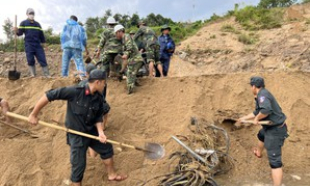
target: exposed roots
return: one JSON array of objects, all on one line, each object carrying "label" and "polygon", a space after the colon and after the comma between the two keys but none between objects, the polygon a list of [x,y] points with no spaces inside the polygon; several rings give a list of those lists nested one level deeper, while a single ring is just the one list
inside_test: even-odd
[{"label": "exposed roots", "polygon": [[158,186],[217,186],[216,182],[213,178],[215,174],[229,171],[233,166],[232,158],[229,155],[230,139],[227,133],[224,129],[214,125],[210,125],[204,122],[198,122],[198,120],[192,117],[189,128],[192,132],[192,134],[185,136],[177,135],[177,137],[188,145],[189,147],[206,160],[206,163],[201,162],[193,157],[190,153],[182,149],[182,151],[176,152],[170,155],[169,159],[173,160],[177,159],[179,160],[172,173],[155,177],[143,183],[141,186],[146,185],[152,181],[156,181]]}]

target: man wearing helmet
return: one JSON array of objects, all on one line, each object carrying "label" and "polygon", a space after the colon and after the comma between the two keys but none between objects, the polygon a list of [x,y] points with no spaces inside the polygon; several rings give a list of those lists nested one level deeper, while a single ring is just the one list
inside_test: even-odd
[{"label": "man wearing helmet", "polygon": [[149,75],[154,78],[154,66],[156,66],[159,71],[161,77],[164,77],[163,72],[163,68],[159,58],[160,45],[159,44],[158,39],[154,31],[149,27],[147,27],[144,21],[140,21],[138,25],[139,28],[134,37],[134,40],[138,47],[138,48],[141,52],[145,52],[147,57],[147,62],[149,65]]},{"label": "man wearing helmet", "polygon": [[108,28],[102,33],[100,37],[101,37],[98,47],[97,57],[99,57],[101,53],[101,59],[99,63],[100,69],[104,70],[105,71],[109,74],[110,68],[110,63],[111,65],[111,71],[116,72],[115,66],[114,63],[115,58],[118,54],[122,53],[122,44],[120,40],[116,39],[115,34],[113,29],[117,23],[113,17],[109,17],[107,20],[107,24]]},{"label": "man wearing helmet", "polygon": [[121,69],[125,69],[124,65],[127,65],[128,68],[127,73],[127,80],[128,94],[132,94],[136,81],[136,77],[139,69],[142,67],[143,63],[143,59],[140,52],[139,51],[137,46],[129,34],[125,34],[125,28],[121,25],[116,25],[114,28],[114,33],[115,31],[116,38],[122,41],[123,47],[123,57],[122,55],[123,63],[123,68]]}]

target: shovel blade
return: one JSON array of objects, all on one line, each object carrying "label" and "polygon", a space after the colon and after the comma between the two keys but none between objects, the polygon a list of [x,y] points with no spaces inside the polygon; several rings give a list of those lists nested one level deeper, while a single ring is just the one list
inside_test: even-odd
[{"label": "shovel blade", "polygon": [[145,151],[146,149],[145,154],[146,158],[153,160],[155,160],[163,158],[165,154],[165,149],[160,145],[156,143],[146,143],[145,146]]},{"label": "shovel blade", "polygon": [[9,80],[16,80],[20,79],[20,77],[21,73],[17,71],[13,70],[15,71],[9,71],[9,72],[8,76]]}]

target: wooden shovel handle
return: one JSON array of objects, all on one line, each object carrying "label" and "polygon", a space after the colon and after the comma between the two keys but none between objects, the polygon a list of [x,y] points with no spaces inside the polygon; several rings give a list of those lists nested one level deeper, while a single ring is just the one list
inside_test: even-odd
[{"label": "wooden shovel handle", "polygon": [[[51,128],[58,129],[56,130],[61,130],[70,133],[75,134],[89,138],[97,140],[100,140],[100,138],[96,136],[92,135],[77,131],[63,127],[51,124],[43,121],[41,121],[37,122],[41,125]],[[108,139],[107,142],[112,144],[133,149],[139,149],[134,146],[126,144],[111,140]],[[7,112],[6,115],[10,117],[22,120],[28,122],[28,118],[24,116],[16,114],[11,112]]]},{"label": "wooden shovel handle", "polygon": [[[259,121],[258,123],[262,125],[270,125],[273,123],[270,121]],[[254,124],[254,121],[250,120],[245,120],[241,122],[244,123]]]}]

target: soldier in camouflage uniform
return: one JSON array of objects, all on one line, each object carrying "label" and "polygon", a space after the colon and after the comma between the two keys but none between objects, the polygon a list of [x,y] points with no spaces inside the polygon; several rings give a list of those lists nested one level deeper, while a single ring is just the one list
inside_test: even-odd
[{"label": "soldier in camouflage uniform", "polygon": [[99,42],[97,56],[98,58],[101,53],[101,58],[99,63],[98,64],[101,70],[107,71],[109,75],[110,67],[111,64],[111,71],[117,73],[117,74],[120,72],[116,72],[114,61],[115,61],[115,57],[119,54],[122,53],[122,44],[120,40],[116,39],[115,34],[113,29],[117,23],[112,17],[109,17],[107,21],[108,26],[109,28],[104,31],[101,35],[100,44]]},{"label": "soldier in camouflage uniform", "polygon": [[149,65],[149,76],[154,77],[154,68],[155,64],[158,70],[162,78],[163,77],[163,68],[159,58],[160,58],[160,53],[159,55],[160,50],[160,46],[158,40],[158,39],[155,33],[151,28],[146,26],[146,24],[142,21],[140,21],[138,26],[139,28],[135,35],[133,39],[137,45],[140,51],[145,52],[147,57],[147,62]]},{"label": "soldier in camouflage uniform", "polygon": [[123,47],[123,54],[122,58],[123,60],[123,65],[127,65],[128,69],[127,70],[127,80],[128,94],[132,93],[136,82],[137,76],[137,74],[139,70],[143,65],[143,59],[140,52],[139,51],[137,46],[129,34],[125,34],[125,30],[123,26],[121,25],[117,25],[114,29],[117,38],[122,41]]}]

